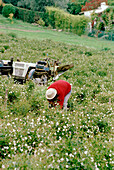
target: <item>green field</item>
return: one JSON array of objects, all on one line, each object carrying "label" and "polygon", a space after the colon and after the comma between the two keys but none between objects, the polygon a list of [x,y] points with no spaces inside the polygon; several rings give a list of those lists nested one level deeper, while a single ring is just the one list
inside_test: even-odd
[{"label": "green field", "polygon": [[[12,25],[10,22],[7,18],[4,18],[1,14],[0,16],[0,28],[1,26],[0,31],[3,32],[8,33],[12,33],[12,32],[16,34],[19,38],[21,38],[25,37],[32,40],[44,40],[48,39],[53,40],[59,42],[64,42],[68,44],[78,45],[83,46],[85,46],[101,50],[107,48],[111,49],[109,50],[114,50],[114,42],[110,41],[103,40],[101,39],[88,37],[85,35],[81,36],[81,37],[71,33],[60,32],[51,30],[46,28],[43,28],[26,23],[14,19],[14,23]],[[31,32],[28,32],[29,31]]]},{"label": "green field", "polygon": [[[36,62],[43,59],[47,56],[53,59],[59,59],[62,65],[65,64],[74,63],[74,67],[66,72],[59,78],[67,81],[72,84],[72,93],[68,103],[69,109],[67,112],[57,107],[56,109],[48,107],[48,103],[45,97],[46,88],[54,81],[50,80],[46,86],[38,86],[32,80],[22,85],[14,83],[14,81],[11,76],[10,78],[0,76],[0,131],[0,155],[1,159],[0,166],[1,169],[39,169],[51,169],[90,170],[113,170],[113,121],[114,95],[113,91],[114,61],[113,42],[106,41],[89,38],[83,36],[81,37],[68,33],[59,32],[41,28],[15,20],[14,25],[9,25],[7,18],[6,20],[0,16],[0,26],[9,28],[21,29],[26,30],[23,31],[0,28],[0,59],[9,59],[13,57],[15,61],[18,57],[21,61],[30,62]],[[45,31],[43,32],[25,32],[28,30],[34,30]],[[6,103],[5,98],[6,89],[8,89],[8,98]]]}]

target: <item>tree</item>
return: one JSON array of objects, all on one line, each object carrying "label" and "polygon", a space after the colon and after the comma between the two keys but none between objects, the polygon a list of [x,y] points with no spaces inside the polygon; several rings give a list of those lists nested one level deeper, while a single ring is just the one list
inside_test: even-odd
[{"label": "tree", "polygon": [[58,7],[62,9],[67,9],[68,8],[68,4],[70,0],[54,0],[55,6],[56,7]]},{"label": "tree", "polygon": [[18,0],[17,6],[28,9],[31,9],[31,6],[30,5],[33,0],[20,0],[19,2]]},{"label": "tree", "polygon": [[55,5],[54,0],[20,0],[17,5],[20,7],[21,7],[33,10],[34,11],[38,11],[42,12],[45,11],[45,6],[51,6]]},{"label": "tree", "polygon": [[76,15],[80,13],[81,11],[81,4],[79,3],[68,3],[67,11],[71,14]]},{"label": "tree", "polygon": [[10,3],[14,5],[15,6],[17,6],[17,4],[19,0],[3,0],[4,3]]}]

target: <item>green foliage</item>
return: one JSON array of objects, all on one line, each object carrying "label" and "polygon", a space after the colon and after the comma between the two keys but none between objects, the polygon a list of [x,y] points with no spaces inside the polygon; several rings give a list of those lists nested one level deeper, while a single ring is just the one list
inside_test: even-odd
[{"label": "green foliage", "polygon": [[5,49],[6,50],[10,48],[9,45],[3,45],[3,46]]},{"label": "green foliage", "polygon": [[15,6],[17,6],[17,4],[19,0],[3,0],[4,3],[10,3],[14,5]]},{"label": "green foliage", "polygon": [[16,11],[14,17],[21,20],[25,22],[33,23],[34,21],[35,13],[33,11],[21,8],[16,8]]},{"label": "green foliage", "polygon": [[2,11],[3,7],[4,6],[0,5],[0,14],[2,14]]},{"label": "green foliage", "polygon": [[5,52],[5,48],[4,47],[0,47],[0,53],[4,53]]},{"label": "green foliage", "polygon": [[45,22],[40,18],[37,22],[37,24],[39,24],[41,26],[45,26]]},{"label": "green foliage", "polygon": [[18,97],[15,91],[10,91],[8,94],[8,98],[9,102],[14,102]]},{"label": "green foliage", "polygon": [[107,72],[103,70],[101,70],[97,71],[97,73],[98,75],[103,77],[107,75]]},{"label": "green foliage", "polygon": [[109,0],[108,5],[110,6],[114,6],[114,1],[113,0]]},{"label": "green foliage", "polygon": [[77,34],[80,35],[84,34],[86,26],[87,26],[88,18],[87,18],[83,16],[74,16],[67,13],[62,10],[58,9],[59,8],[47,7],[46,10],[47,10],[47,14],[48,24],[52,26],[53,28],[65,30],[65,31],[69,31]]},{"label": "green foliage", "polygon": [[44,12],[45,10],[45,6],[53,6],[54,5],[54,1],[52,0],[46,0],[48,1],[44,0],[20,0],[17,5],[20,7],[28,9],[32,9],[30,10],[35,11]]},{"label": "green foliage", "polygon": [[67,10],[70,14],[76,15],[80,13],[81,11],[81,4],[79,3],[75,4],[77,3],[72,3],[70,2],[66,5],[68,5]]},{"label": "green foliage", "polygon": [[7,35],[13,38],[16,38],[18,36],[16,34],[12,32],[13,33],[10,33]]},{"label": "green foliage", "polygon": [[15,14],[15,10],[16,10],[14,6],[10,4],[6,4],[3,8],[2,11],[3,16],[5,17],[9,17],[9,14],[13,13],[14,14]]}]

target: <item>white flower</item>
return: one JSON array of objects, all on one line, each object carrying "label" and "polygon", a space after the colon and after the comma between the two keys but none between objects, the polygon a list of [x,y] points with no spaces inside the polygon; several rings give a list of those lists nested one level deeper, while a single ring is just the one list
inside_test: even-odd
[{"label": "white flower", "polygon": [[64,158],[61,158],[60,161],[64,161]]},{"label": "white flower", "polygon": [[67,168],[70,166],[66,165],[66,169]]},{"label": "white flower", "polygon": [[3,170],[5,167],[5,165],[2,165]]},{"label": "white flower", "polygon": [[8,121],[7,126],[10,126],[10,123]]},{"label": "white flower", "polygon": [[87,151],[83,152],[86,154],[89,152]]},{"label": "white flower", "polygon": [[56,125],[57,126],[60,124],[57,122]]},{"label": "white flower", "polygon": [[41,149],[42,154],[44,151],[44,149]]},{"label": "white flower", "polygon": [[67,157],[66,159],[67,163],[69,160]]},{"label": "white flower", "polygon": [[92,163],[94,160],[92,156],[91,159]]}]

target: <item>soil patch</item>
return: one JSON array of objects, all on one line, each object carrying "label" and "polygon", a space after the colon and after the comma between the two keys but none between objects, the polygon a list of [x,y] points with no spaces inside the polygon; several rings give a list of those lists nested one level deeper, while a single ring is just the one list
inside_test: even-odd
[{"label": "soil patch", "polygon": [[7,27],[0,26],[0,28],[12,30],[15,30],[27,32],[43,32],[45,31],[35,30],[28,30],[15,28]]}]

